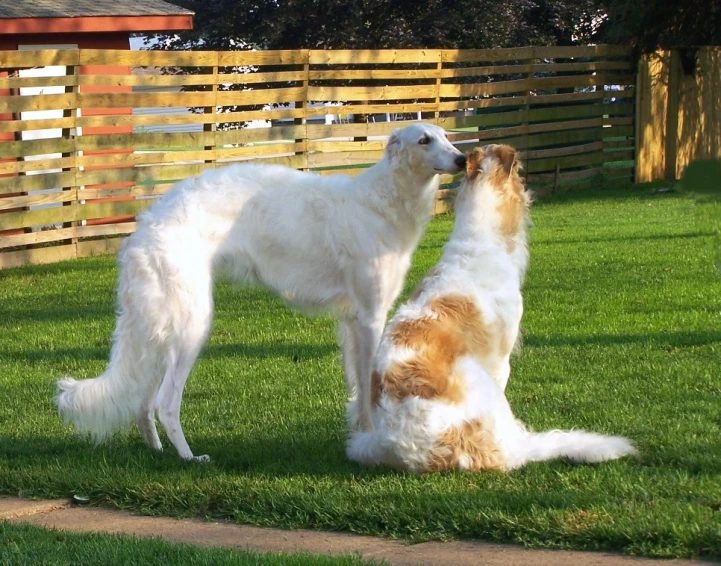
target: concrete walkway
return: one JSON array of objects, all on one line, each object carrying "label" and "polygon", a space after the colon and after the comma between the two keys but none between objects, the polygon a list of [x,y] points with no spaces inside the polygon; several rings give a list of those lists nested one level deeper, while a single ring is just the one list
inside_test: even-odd
[{"label": "concrete walkway", "polygon": [[224,547],[262,552],[307,553],[337,555],[359,554],[365,559],[384,559],[395,565],[412,565],[463,566],[467,565],[510,566],[578,566],[700,566],[712,563],[687,560],[652,560],[603,553],[533,550],[515,546],[476,542],[432,542],[409,545],[399,541],[359,535],[301,530],[292,531],[245,526],[236,524],[142,516],[108,509],[74,505],[65,500],[36,501],[0,496],[0,519],[16,523],[24,522],[43,527],[61,529],[74,532],[100,532],[160,538],[172,542],[179,542],[211,547]]}]

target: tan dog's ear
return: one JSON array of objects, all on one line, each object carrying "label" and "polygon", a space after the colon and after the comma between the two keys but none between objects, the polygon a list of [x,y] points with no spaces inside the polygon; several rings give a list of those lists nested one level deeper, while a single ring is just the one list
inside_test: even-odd
[{"label": "tan dog's ear", "polygon": [[480,164],[484,157],[484,153],[482,148],[476,148],[467,156],[466,169],[466,174],[468,179],[472,180],[476,178],[480,172]]},{"label": "tan dog's ear", "polygon": [[497,149],[497,155],[501,163],[506,174],[510,176],[513,170],[518,167],[519,161],[517,151],[513,147],[506,145],[500,145]]}]

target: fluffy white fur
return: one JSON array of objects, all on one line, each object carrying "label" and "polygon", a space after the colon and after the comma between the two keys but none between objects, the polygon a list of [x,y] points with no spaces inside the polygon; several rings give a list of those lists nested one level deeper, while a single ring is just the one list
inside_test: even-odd
[{"label": "fluffy white fur", "polygon": [[[628,439],[580,431],[529,432],[514,416],[504,393],[510,370],[509,360],[518,332],[522,311],[521,287],[528,260],[527,235],[529,198],[518,174],[519,160],[511,147],[492,145],[474,151],[468,158],[468,172],[457,197],[455,228],[438,264],[420,285],[415,297],[401,307],[386,328],[374,362],[374,431],[351,431],[346,453],[351,459],[367,465],[384,465],[419,472],[447,469],[491,469],[510,470],[531,462],[563,457],[579,462],[600,462],[636,453]],[[350,402],[349,419],[354,419],[358,404]]]},{"label": "fluffy white fur", "polygon": [[360,424],[370,429],[369,365],[376,350],[388,311],[401,289],[413,253],[429,219],[441,173],[456,173],[464,169],[466,156],[451,145],[440,127],[418,123],[392,133],[382,160],[358,176],[322,176],[278,166],[251,164],[233,165],[182,181],[139,217],[137,231],[126,239],[120,253],[119,310],[109,364],[102,376],[81,382],[70,378],[59,380],[58,409],[65,420],[100,441],[136,421],[147,443],[156,450],[163,449],[155,425],[155,413],[182,459],[207,460],[207,456],[194,457],[182,430],[179,418],[183,387],[210,330],[213,311],[213,276],[221,272],[240,283],[260,284],[276,292],[287,304],[307,312],[328,311],[338,316],[345,374],[351,395],[358,395]]}]

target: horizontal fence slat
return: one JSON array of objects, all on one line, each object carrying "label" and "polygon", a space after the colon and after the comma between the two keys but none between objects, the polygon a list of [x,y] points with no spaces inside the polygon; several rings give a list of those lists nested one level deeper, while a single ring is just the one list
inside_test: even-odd
[{"label": "horizontal fence slat", "polygon": [[85,238],[107,236],[112,236],[123,235],[131,233],[137,228],[137,222],[122,222],[124,223],[112,224],[106,224],[86,226],[78,226],[76,230],[76,234],[78,238]]},{"label": "horizontal fence slat", "polygon": [[46,171],[50,169],[56,169],[69,168],[77,165],[76,156],[64,157],[57,157],[43,156],[43,159],[37,159],[21,161],[0,161],[0,176],[7,174],[14,174],[38,171]]},{"label": "horizontal fence slat", "polygon": [[[81,93],[77,95],[78,107],[85,108],[130,108],[153,107],[165,108],[176,107],[203,107],[213,105],[216,99],[215,93],[209,92],[145,93],[128,93],[122,92],[100,93]],[[56,95],[60,96],[72,96],[70,95]]]},{"label": "horizontal fence slat", "polygon": [[71,221],[76,220],[76,206],[64,206],[60,207],[36,210],[12,212],[13,213],[0,214],[0,231],[23,228],[56,225]]},{"label": "horizontal fence slat", "polygon": [[131,134],[111,134],[80,136],[75,140],[78,150],[123,149],[163,149],[197,147],[213,145],[214,132],[191,132],[187,133],[153,133]]},{"label": "horizontal fence slat", "polygon": [[165,66],[196,67],[206,67],[218,65],[218,53],[205,51],[162,51],[146,50],[138,51],[95,49],[82,49],[80,52],[79,65],[124,65],[138,67],[142,66],[161,67]]},{"label": "horizontal fence slat", "polygon": [[56,242],[73,238],[77,236],[77,227],[73,226],[72,227],[55,229],[44,230],[7,236],[0,236],[0,252],[5,248],[27,245],[43,244],[51,242]]},{"label": "horizontal fence slat", "polygon": [[54,118],[31,120],[8,120],[6,121],[0,120],[0,132],[14,132],[38,130],[56,128],[71,128],[76,126],[76,117],[67,117],[65,118]]},{"label": "horizontal fence slat", "polygon": [[83,241],[77,243],[77,257],[87,257],[99,255],[104,255],[116,253],[120,248],[122,242],[122,238],[114,238],[110,239]]},{"label": "horizontal fence slat", "polygon": [[21,207],[38,206],[42,205],[45,206],[76,200],[76,189],[62,190],[56,192],[50,193],[33,194],[7,197],[0,198],[0,211]]},{"label": "horizontal fence slat", "polygon": [[431,69],[352,69],[310,70],[308,78],[312,81],[326,80],[332,80],[334,81],[343,80],[426,80],[435,79],[441,76],[436,68]]},{"label": "horizontal fence slat", "polygon": [[68,94],[45,94],[33,96],[4,96],[0,97],[0,114],[28,111],[53,110],[64,110],[73,109],[78,107],[78,95],[73,93]]},{"label": "horizontal fence slat", "polygon": [[76,256],[76,246],[71,244],[65,245],[5,252],[0,252],[0,269],[24,266],[30,264],[48,264],[75,258]]},{"label": "horizontal fence slat", "polygon": [[0,142],[0,159],[11,158],[20,158],[37,155],[56,153],[69,153],[73,151],[74,147],[74,141],[68,138],[53,138],[49,139],[43,139],[12,142]]},{"label": "horizontal fence slat", "polygon": [[11,193],[23,192],[76,186],[75,177],[75,171],[66,171],[68,172],[49,173],[38,175],[21,175],[4,177],[0,178],[0,195]]},{"label": "horizontal fence slat", "polygon": [[128,182],[138,183],[160,181],[174,181],[197,175],[209,167],[213,167],[213,163],[207,164],[173,165],[161,165],[137,167],[127,167],[115,169],[103,169],[79,171],[77,175],[79,183],[85,185],[93,185]]},{"label": "horizontal fence slat", "polygon": [[358,65],[365,64],[390,64],[413,63],[435,63],[441,61],[442,51],[437,49],[401,49],[397,50],[311,50],[309,56],[309,64],[315,65],[350,64]]},{"label": "horizontal fence slat", "polygon": [[309,55],[307,50],[270,50],[266,51],[243,51],[221,52],[218,55],[218,65],[222,67],[241,66],[267,66],[290,65],[294,64],[299,65],[307,63]]},{"label": "horizontal fence slat", "polygon": [[79,51],[75,49],[44,49],[42,50],[14,50],[0,51],[0,69],[12,69],[31,68],[44,66],[79,65]]},{"label": "horizontal fence slat", "polygon": [[435,98],[437,90],[435,84],[420,86],[416,85],[408,86],[370,86],[356,87],[334,86],[308,87],[308,100],[348,101],[385,100],[406,100]]},{"label": "horizontal fence slat", "polygon": [[562,172],[557,175],[555,173],[543,173],[529,174],[527,178],[528,182],[533,183],[543,183],[559,181],[559,182],[576,181],[591,179],[603,176],[603,167],[593,167],[595,168],[586,169],[578,171]]},{"label": "horizontal fence slat", "polygon": [[50,77],[20,76],[0,77],[0,89],[9,89],[47,87],[51,84],[54,86],[77,86],[78,82],[78,75],[63,75]]}]

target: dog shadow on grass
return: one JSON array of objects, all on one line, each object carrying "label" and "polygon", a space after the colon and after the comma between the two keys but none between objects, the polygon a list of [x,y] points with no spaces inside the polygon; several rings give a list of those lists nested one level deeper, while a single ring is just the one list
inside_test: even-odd
[{"label": "dog shadow on grass", "polygon": [[[237,357],[243,357],[263,359],[270,357],[290,359],[294,362],[307,361],[324,357],[338,352],[338,347],[331,343],[268,342],[259,343],[213,344],[206,345],[198,360],[207,359]],[[30,351],[4,351],[3,356],[6,360],[11,361],[31,363],[49,362],[61,364],[68,360],[73,360],[73,366],[82,365],[82,361],[106,361],[110,353],[110,342],[106,345],[90,347],[55,348],[41,349]]]},{"label": "dog shadow on grass", "polygon": [[602,346],[610,346],[632,344],[647,344],[661,348],[666,346],[675,347],[702,346],[721,342],[721,332],[671,332],[640,334],[606,334],[590,336],[567,336],[557,335],[550,337],[546,337],[530,335],[524,335],[523,342],[524,347],[557,347],[568,346],[579,347],[591,345]]}]

